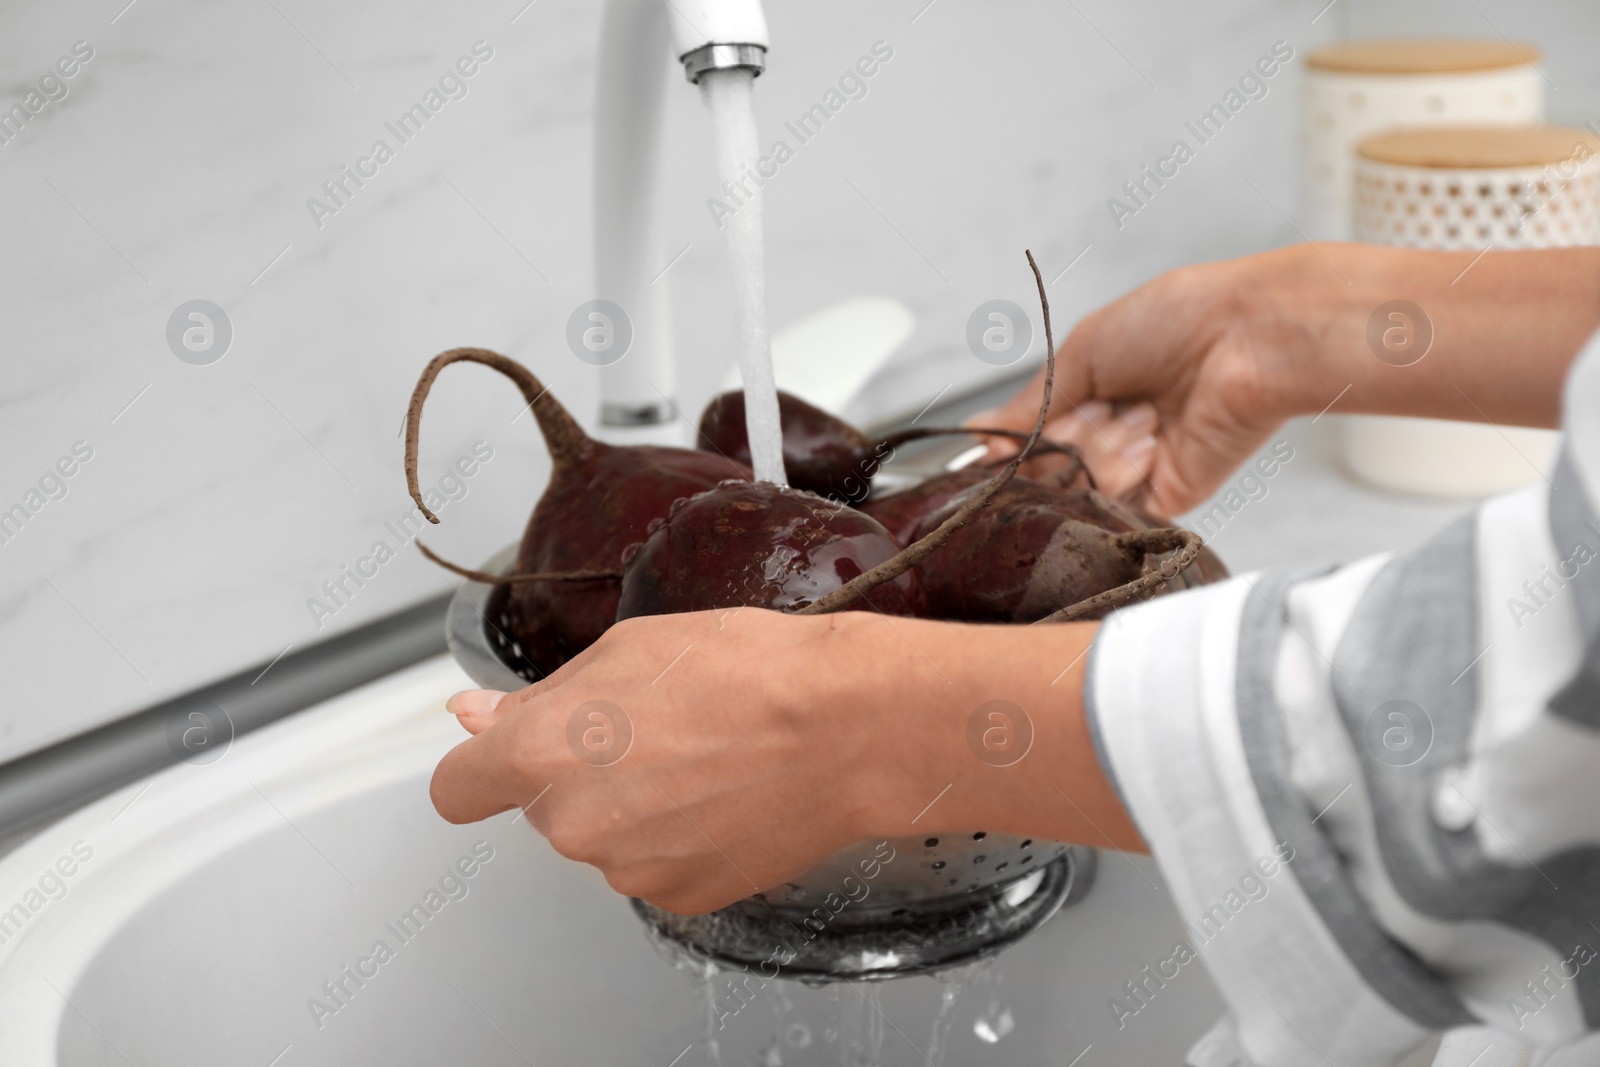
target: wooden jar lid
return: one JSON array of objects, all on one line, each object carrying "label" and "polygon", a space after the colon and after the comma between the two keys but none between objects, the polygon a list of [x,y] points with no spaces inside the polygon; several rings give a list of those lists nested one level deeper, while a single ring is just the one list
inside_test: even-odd
[{"label": "wooden jar lid", "polygon": [[1531,65],[1540,59],[1540,50],[1533,45],[1500,40],[1453,38],[1398,38],[1342,42],[1318,49],[1309,54],[1306,63],[1310,69],[1348,73],[1402,75],[1468,73]]},{"label": "wooden jar lid", "polygon": [[1393,165],[1445,169],[1494,169],[1541,166],[1600,154],[1600,140],[1582,128],[1546,125],[1463,126],[1403,127],[1368,137],[1359,143],[1356,150],[1360,158]]}]

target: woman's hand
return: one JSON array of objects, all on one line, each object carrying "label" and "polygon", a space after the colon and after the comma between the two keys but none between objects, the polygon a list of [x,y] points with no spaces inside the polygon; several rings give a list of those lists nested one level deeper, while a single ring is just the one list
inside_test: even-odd
[{"label": "woman's hand", "polygon": [[[1301,384],[1294,379],[1319,361],[1321,338],[1308,326],[1304,312],[1281,294],[1296,291],[1306,271],[1328,270],[1302,248],[1171,271],[1083,319],[1060,347],[1048,439],[1079,445],[1105,492],[1120,496],[1148,487],[1143,503],[1164,514],[1180,514],[1202,501],[1292,413]],[[1043,372],[1001,409],[972,417],[971,424],[1028,429],[1036,418]],[[1016,444],[1004,440],[990,445],[994,455],[1014,454]],[[1323,402],[1333,401],[1337,386]]]},{"label": "woman's hand", "polygon": [[864,732],[849,729],[850,714],[862,711],[819,696],[839,666],[831,617],[795,618],[749,608],[625,620],[550,678],[512,695],[477,692],[455,696],[450,706],[473,737],[446,756],[434,775],[432,794],[438,810],[452,822],[472,821],[525,805],[527,818],[563,855],[597,866],[615,890],[688,914],[707,911],[799,874],[812,861],[865,835],[859,822]]},{"label": "woman's hand", "polygon": [[[1155,511],[1176,516],[1201,503],[1289,417],[1323,412],[1393,414],[1535,426],[1556,426],[1562,380],[1574,356],[1600,320],[1600,249],[1584,248],[1515,252],[1439,252],[1350,244],[1297,245],[1240,259],[1173,270],[1083,319],[1060,346],[1049,438],[1079,445],[1104,489],[1115,495],[1133,493]],[[974,416],[969,424],[1031,429],[1038,409],[1042,373],[1001,409]],[[1015,443],[994,441],[991,455],[1013,455]],[[1418,347],[1385,350],[1392,338]],[[1407,302],[1402,319],[1391,318],[1397,301]]]},{"label": "woman's hand", "polygon": [[[685,915],[710,911],[792,878],[853,841],[913,834],[980,830],[1136,849],[1143,846],[1101,770],[1084,726],[1081,693],[1084,654],[1097,624],[1017,627],[963,625],[852,612],[804,618],[745,608],[626,620],[551,677],[513,695],[476,691],[455,696],[449,706],[473,737],[445,756],[434,776],[431,795],[440,813],[451,822],[472,822],[519,807],[562,855],[597,866],[614,889]],[[1028,719],[1029,746],[1009,765],[978,753],[973,737],[997,740],[997,721],[978,711],[998,700]]]}]

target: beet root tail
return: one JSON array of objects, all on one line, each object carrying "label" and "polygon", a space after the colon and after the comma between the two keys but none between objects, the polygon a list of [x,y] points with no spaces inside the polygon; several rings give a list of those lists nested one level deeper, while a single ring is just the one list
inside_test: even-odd
[{"label": "beet root tail", "polygon": [[487,349],[466,347],[448,350],[433,358],[424,369],[414,389],[407,408],[404,462],[408,491],[416,506],[431,523],[438,524],[440,519],[424,504],[418,481],[417,470],[422,407],[436,379],[445,367],[456,362],[474,362],[490,367],[511,379],[519,388],[527,406],[531,408],[554,464],[558,469],[573,465],[593,447],[593,442],[565,407],[561,405],[534,374],[515,360]]}]

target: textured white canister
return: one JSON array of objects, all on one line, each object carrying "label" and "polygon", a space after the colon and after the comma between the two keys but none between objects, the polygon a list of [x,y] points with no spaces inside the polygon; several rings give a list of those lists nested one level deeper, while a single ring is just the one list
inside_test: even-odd
[{"label": "textured white canister", "polygon": [[1552,125],[1409,128],[1369,137],[1357,145],[1354,177],[1353,238],[1358,241],[1421,248],[1477,252],[1490,245],[1508,250],[1600,244],[1600,142],[1586,130]]},{"label": "textured white canister", "polygon": [[[1396,130],[1364,139],[1356,149],[1354,235],[1358,241],[1443,250],[1524,249],[1600,244],[1600,140],[1581,128],[1538,126],[1432,127]],[[1389,488],[1454,496],[1484,496],[1532,482],[1552,466],[1558,437],[1550,431],[1437,420],[1354,415],[1343,422],[1343,452],[1348,467],[1361,478]]]},{"label": "textured white canister", "polygon": [[1354,149],[1364,137],[1399,126],[1498,123],[1524,124],[1542,122],[1544,115],[1544,80],[1535,66],[1540,52],[1531,45],[1502,41],[1418,38],[1345,42],[1320,49],[1307,56],[1302,102],[1302,210],[1304,231],[1312,240],[1348,240],[1352,237],[1351,210]]}]

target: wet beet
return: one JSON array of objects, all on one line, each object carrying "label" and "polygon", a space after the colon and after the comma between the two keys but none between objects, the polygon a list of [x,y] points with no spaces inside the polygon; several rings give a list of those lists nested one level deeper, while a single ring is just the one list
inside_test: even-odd
[{"label": "wet beet", "polygon": [[864,512],[879,521],[900,543],[909,543],[915,539],[917,530],[928,516],[944,509],[951,501],[988,481],[993,475],[992,470],[971,466],[932,476],[904,490],[883,496],[874,495],[858,506]]},{"label": "wet beet", "polygon": [[608,571],[612,577],[577,581],[525,580],[511,582],[508,609],[513,634],[541,673],[549,673],[593,643],[616,619],[623,548],[645,538],[650,521],[665,516],[674,501],[709,489],[726,480],[752,477],[748,467],[709,452],[649,446],[616,447],[591,439],[529,370],[505,356],[482,349],[455,349],[437,356],[427,367],[414,390],[407,422],[407,474],[413,498],[431,521],[438,521],[422,504],[415,475],[421,408],[434,379],[445,366],[458,361],[477,362],[500,371],[517,383],[532,411],[552,457],[551,477],[525,528],[513,573],[520,575]]},{"label": "wet beet", "polygon": [[[928,610],[934,617],[983,622],[1032,622],[1066,606],[1138,578],[1145,570],[1145,553],[1128,546],[1118,537],[1137,528],[1121,519],[1087,491],[1059,489],[1016,477],[991,503],[951,537],[940,552],[919,566]],[[938,525],[964,500],[964,493],[924,518],[916,533],[920,536]]]},{"label": "wet beet", "polygon": [[[900,546],[879,523],[858,511],[804,491],[751,482],[728,482],[673,505],[667,517],[652,524],[648,536],[626,553],[616,619],[744,605],[790,611],[801,609],[898,553]],[[911,572],[871,589],[854,607],[898,615],[921,614],[922,602],[917,577]]]},{"label": "wet beet", "polygon": [[[791,487],[851,502],[865,498],[879,463],[894,450],[883,441],[880,456],[874,442],[850,424],[790,394],[778,392],[785,467]],[[717,395],[706,407],[699,422],[697,446],[748,465],[750,458],[743,391],[732,391]]]},{"label": "wet beet", "polygon": [[[1108,542],[1097,530],[1114,535],[1172,528],[1171,522],[1089,488],[1067,489],[1018,477],[937,553],[919,566],[929,612],[933,617],[988,621],[1027,622],[1141,576],[1155,574],[1168,557],[1166,552],[1146,552],[1114,537]],[[934,476],[901,492],[869,499],[860,508],[880,521],[897,539],[910,543],[935,528],[990,478],[987,470],[970,467]],[[1225,579],[1229,573],[1215,554],[1201,545],[1196,561],[1160,589],[1167,592]]]},{"label": "wet beet", "polygon": [[[877,519],[899,540],[906,544],[915,540],[925,519],[937,512],[943,512],[952,501],[969,496],[968,491],[987,482],[993,475],[994,465],[974,465],[937,474],[901,491],[881,496],[874,495],[858,507],[863,511]],[[1120,505],[1092,489],[1091,499],[1100,503],[1108,515],[1114,529],[1139,529],[1150,524],[1129,515],[1124,523]]]},{"label": "wet beet", "polygon": [[[674,502],[710,488],[730,476],[749,478],[731,462],[708,454],[668,448],[611,446],[594,441],[595,449],[583,463],[553,474],[527,525],[517,558],[516,572],[552,572],[608,568],[621,570],[623,549],[645,538],[650,523],[666,515]],[[620,582],[606,581],[517,583],[511,589],[508,607],[513,632],[524,649],[536,649],[535,665],[547,674],[589,646],[616,620]]]}]

